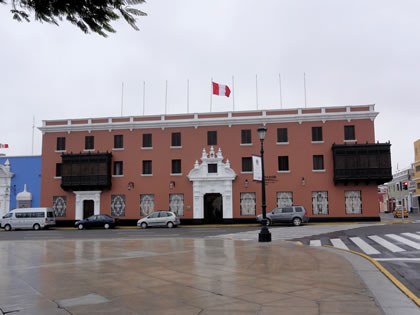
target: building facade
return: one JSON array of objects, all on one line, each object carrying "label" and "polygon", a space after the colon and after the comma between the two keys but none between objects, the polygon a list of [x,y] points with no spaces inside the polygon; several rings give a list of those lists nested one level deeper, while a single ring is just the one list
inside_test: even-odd
[{"label": "building facade", "polygon": [[409,186],[410,193],[412,193],[413,206],[413,211],[420,211],[420,139],[414,142],[414,155],[413,172],[413,176],[411,177],[410,188]]},{"label": "building facade", "polygon": [[15,208],[22,207],[40,207],[40,193],[41,171],[41,156],[0,156],[0,216]]},{"label": "building facade", "polygon": [[76,220],[92,214],[104,213],[126,220],[136,220],[154,211],[170,209],[178,214],[184,222],[192,221],[209,223],[233,221],[255,221],[255,216],[261,213],[261,183],[253,181],[252,156],[260,154],[261,145],[256,129],[263,124],[268,130],[264,141],[267,209],[294,204],[304,205],[313,221],[333,219],[352,220],[360,219],[379,220],[377,185],[391,179],[390,143],[375,143],[374,120],[378,114],[373,105],[215,113],[107,118],[99,118],[44,121],[40,129],[43,133],[41,193],[41,205],[55,208],[60,220]]}]

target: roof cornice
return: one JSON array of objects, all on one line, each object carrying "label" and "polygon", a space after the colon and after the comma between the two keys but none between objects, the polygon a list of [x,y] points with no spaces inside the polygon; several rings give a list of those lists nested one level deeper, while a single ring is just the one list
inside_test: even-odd
[{"label": "roof cornice", "polygon": [[229,127],[233,125],[255,124],[286,123],[295,122],[300,124],[304,122],[320,121],[324,123],[327,121],[346,120],[349,122],[353,120],[369,119],[373,121],[379,113],[374,111],[374,105],[365,105],[361,106],[326,107],[316,108],[250,111],[244,112],[203,113],[172,115],[148,116],[115,117],[101,118],[93,118],[66,120],[55,120],[43,121],[43,126],[38,128],[44,133],[49,132],[59,132],[90,131],[106,130],[110,131],[115,130],[127,129],[131,130],[136,129],[168,128],[212,126],[228,125]]}]

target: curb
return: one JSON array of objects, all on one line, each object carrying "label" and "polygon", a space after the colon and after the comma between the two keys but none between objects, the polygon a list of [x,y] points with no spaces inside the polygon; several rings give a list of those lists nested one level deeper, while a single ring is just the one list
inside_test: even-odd
[{"label": "curb", "polygon": [[[343,249],[328,245],[323,245],[323,247],[325,247],[343,251],[358,255],[364,258],[369,261],[373,264],[401,291],[409,298],[418,306],[420,307],[420,298],[418,297],[410,290],[396,278],[385,268],[377,261],[371,257],[365,254],[351,250]],[[297,243],[300,245],[304,245],[303,244],[299,244],[300,242]]]}]

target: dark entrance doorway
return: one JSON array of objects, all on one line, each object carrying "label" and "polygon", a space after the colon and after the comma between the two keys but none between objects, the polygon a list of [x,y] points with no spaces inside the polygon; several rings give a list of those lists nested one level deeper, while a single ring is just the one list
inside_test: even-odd
[{"label": "dark entrance doorway", "polygon": [[83,203],[83,217],[84,219],[90,216],[94,215],[94,201],[92,200],[84,200]]},{"label": "dark entrance doorway", "polygon": [[222,223],[223,221],[223,202],[222,195],[217,193],[210,193],[204,195],[204,222],[205,224],[209,224]]}]

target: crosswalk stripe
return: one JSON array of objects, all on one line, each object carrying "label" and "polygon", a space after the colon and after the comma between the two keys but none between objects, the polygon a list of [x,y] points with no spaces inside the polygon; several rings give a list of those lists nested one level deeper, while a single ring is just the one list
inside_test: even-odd
[{"label": "crosswalk stripe", "polygon": [[402,235],[410,237],[415,239],[420,240],[420,235],[417,235],[413,233],[411,233],[405,232],[407,233],[402,233]]},{"label": "crosswalk stripe", "polygon": [[337,238],[335,239],[330,239],[330,240],[334,247],[348,250],[349,249],[344,243],[341,239]]},{"label": "crosswalk stripe", "polygon": [[380,252],[378,251],[360,238],[361,237],[351,237],[350,240],[352,241],[367,254],[369,255],[374,254],[380,254]]},{"label": "crosswalk stripe", "polygon": [[391,238],[416,249],[420,249],[420,244],[417,243],[403,237],[393,234],[386,234],[387,237]]},{"label": "crosswalk stripe", "polygon": [[310,240],[310,246],[321,246],[321,241],[319,240]]},{"label": "crosswalk stripe", "polygon": [[399,252],[406,251],[400,247],[395,245],[388,241],[376,235],[371,235],[373,236],[367,236],[371,239],[380,245],[384,247],[392,252]]}]

